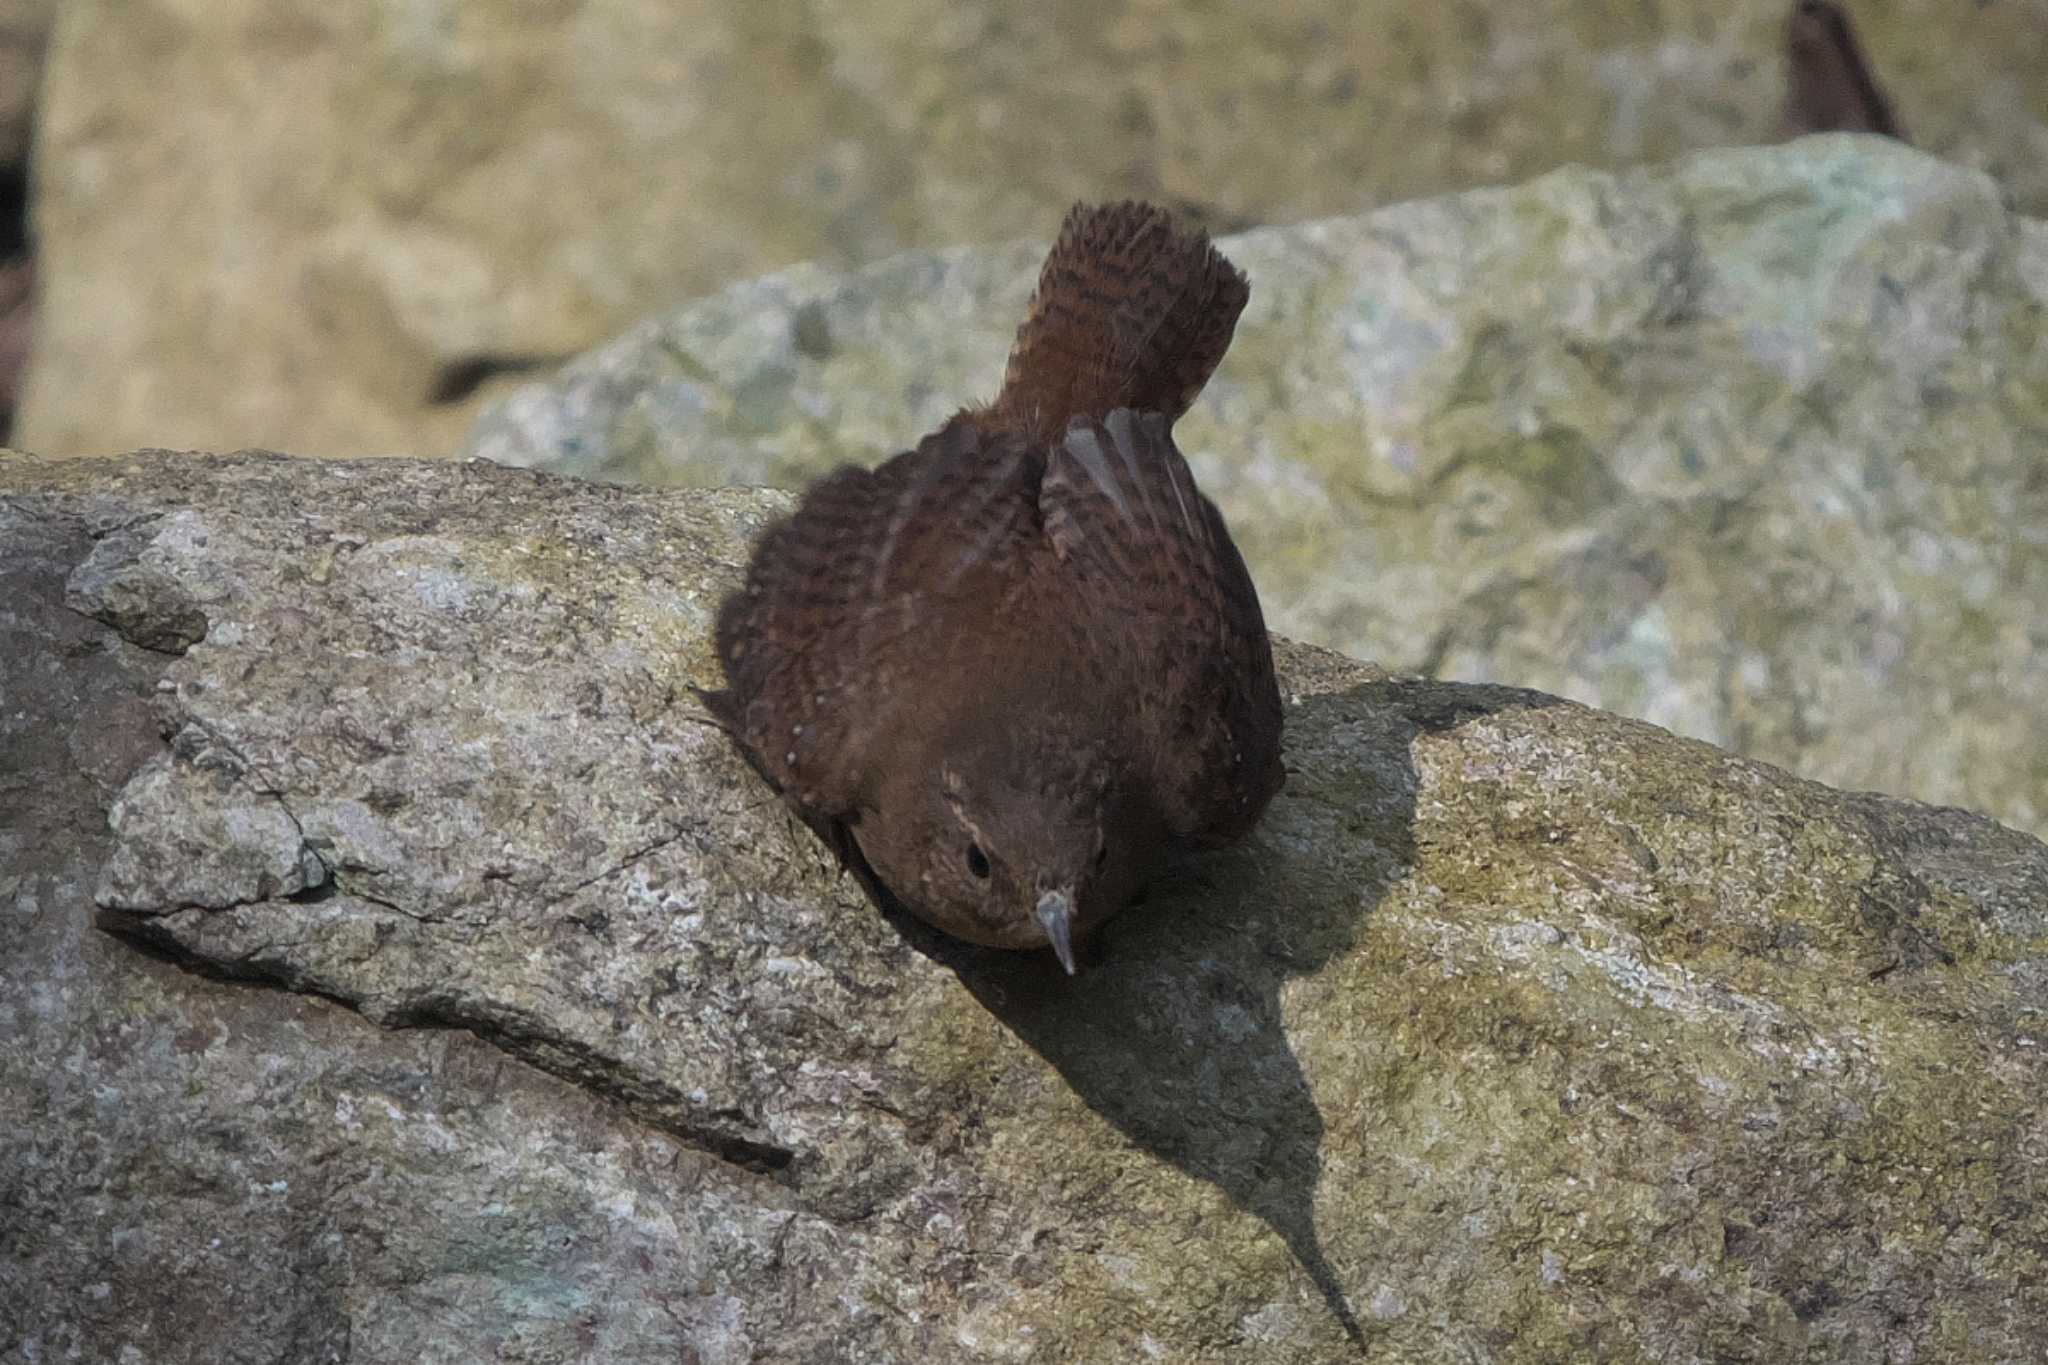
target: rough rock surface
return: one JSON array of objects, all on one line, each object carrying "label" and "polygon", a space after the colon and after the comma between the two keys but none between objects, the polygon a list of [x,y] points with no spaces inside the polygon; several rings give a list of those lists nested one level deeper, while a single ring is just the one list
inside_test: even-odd
[{"label": "rough rock surface", "polygon": [[27,1360],[1327,1361],[1351,1357],[1346,1324],[1382,1360],[2024,1360],[2048,1356],[2048,847],[1974,816],[1815,785],[1662,731],[1527,691],[1392,679],[1334,656],[1285,646],[1290,783],[1249,845],[1181,868],[1113,928],[1102,961],[1071,983],[1040,958],[964,950],[877,915],[753,780],[684,689],[707,669],[709,609],[780,494],[599,487],[488,466],[150,454],[108,463],[0,458],[0,915],[0,1343]]},{"label": "rough rock surface", "polygon": [[[1968,806],[2040,833],[2048,825],[2048,463],[2048,224],[2008,214],[1991,182],[1879,139],[1832,136],[1778,148],[1701,154],[1669,169],[1615,176],[1581,170],[1342,220],[1252,232],[1226,244],[1253,284],[1233,351],[1179,432],[1204,486],[1222,505],[1258,579],[1274,629],[1406,672],[1530,685],[1667,726],[1831,783]],[[751,282],[644,325],[487,413],[468,448],[499,461],[661,484],[798,483],[839,461],[874,461],[916,440],[964,400],[992,395],[1039,253],[1024,246],[907,256],[847,275],[806,268]]]},{"label": "rough rock surface", "polygon": [[[1531,175],[1568,161],[1610,165],[1773,137],[1783,97],[1785,0],[1530,0],[1514,5],[1300,1],[1281,10],[1263,6],[882,0],[851,6],[772,0],[436,0],[66,0],[51,52],[38,216],[49,254],[41,355],[17,439],[34,450],[111,452],[146,443],[270,444],[315,454],[439,452],[456,443],[474,408],[459,396],[491,370],[574,355],[659,307],[801,259],[846,266],[905,249],[1048,235],[1071,199],[1137,193],[1188,204],[1218,223],[1284,222]],[[2048,207],[2048,0],[1855,0],[1858,26],[1920,145],[1999,175],[2034,213]]]}]

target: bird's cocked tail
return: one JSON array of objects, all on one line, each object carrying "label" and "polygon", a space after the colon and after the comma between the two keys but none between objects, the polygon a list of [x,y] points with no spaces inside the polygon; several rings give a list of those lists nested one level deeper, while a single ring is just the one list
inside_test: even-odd
[{"label": "bird's cocked tail", "polygon": [[1056,442],[1074,417],[1101,419],[1118,407],[1164,413],[1171,422],[1196,398],[1226,351],[1249,292],[1245,278],[1201,233],[1180,229],[1165,209],[1129,201],[1103,206],[1075,205],[1041,271],[1037,289],[1011,352],[1003,390],[988,415],[993,424],[1026,433],[1035,442]]}]

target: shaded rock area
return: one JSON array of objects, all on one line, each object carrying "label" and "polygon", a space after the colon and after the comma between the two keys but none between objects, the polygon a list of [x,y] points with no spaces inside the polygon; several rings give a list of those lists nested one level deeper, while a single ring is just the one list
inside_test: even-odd
[{"label": "shaded rock area", "polygon": [[35,114],[48,41],[59,0],[0,0],[0,166],[22,166],[28,162],[36,120]]},{"label": "shaded rock area", "polygon": [[878,915],[754,780],[685,689],[708,678],[710,609],[783,494],[596,486],[492,466],[149,454],[103,463],[0,456],[0,826],[0,1340],[27,1359],[274,1360],[1122,1361],[1543,1360],[2032,1361],[2048,1356],[2048,847],[1960,811],[1837,792],[1696,742],[1530,691],[1396,679],[1318,650],[1282,645],[1290,781],[1251,842],[1178,868],[1110,929],[1100,960],[1071,982],[1042,956],[969,951]]},{"label": "shaded rock area", "polygon": [[[142,443],[269,444],[320,455],[450,450],[492,386],[600,343],[655,309],[800,260],[844,269],[901,250],[1049,235],[1072,199],[1140,195],[1174,203],[1217,226],[1288,222],[1538,174],[1565,162],[1610,166],[1774,138],[1786,99],[1785,0],[1532,0],[1516,5],[1302,1],[1282,10],[1261,6],[888,0],[848,7],[780,0],[397,0],[354,6],[316,0],[67,0],[51,50],[38,217],[50,253],[47,313],[18,441],[49,453],[120,451]],[[1856,27],[1919,146],[1995,175],[2029,213],[2048,209],[2048,0],[1853,0]]]},{"label": "shaded rock area", "polygon": [[35,276],[28,222],[30,159],[45,52],[57,0],[0,0],[0,445],[9,439],[28,361],[34,324]]},{"label": "shaded rock area", "polygon": [[[1832,783],[1963,805],[2040,833],[2048,824],[2048,441],[2048,224],[2007,213],[1992,183],[1882,139],[1832,135],[1777,148],[1701,154],[1668,169],[1616,176],[1580,170],[1347,219],[1253,232],[1225,243],[1253,287],[1232,351],[1177,435],[1253,566],[1273,629],[1407,672],[1526,684],[1646,719]],[[1025,245],[905,256],[852,274],[804,268],[746,283],[641,326],[487,413],[468,449],[500,461],[659,484],[800,483],[840,461],[872,462],[910,444],[965,402],[992,396],[1041,253]]]}]

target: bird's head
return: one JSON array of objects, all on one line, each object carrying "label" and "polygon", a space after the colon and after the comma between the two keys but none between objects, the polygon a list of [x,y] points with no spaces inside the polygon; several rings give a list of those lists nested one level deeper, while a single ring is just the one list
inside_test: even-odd
[{"label": "bird's head", "polygon": [[1049,945],[1070,974],[1076,970],[1076,949],[1100,923],[1130,898],[1158,850],[1159,838],[1118,779],[1120,758],[1111,746],[1079,734],[1055,718],[1013,714],[953,734],[930,764],[914,765],[908,779],[917,790],[895,793],[886,829],[863,819],[855,834],[879,875],[916,914],[957,937],[985,945],[1015,948]]}]

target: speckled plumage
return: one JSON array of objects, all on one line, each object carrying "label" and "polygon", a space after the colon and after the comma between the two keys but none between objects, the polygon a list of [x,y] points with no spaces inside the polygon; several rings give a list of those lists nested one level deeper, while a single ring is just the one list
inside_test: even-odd
[{"label": "speckled plumage", "polygon": [[1219,513],[1199,490],[1169,431],[1221,359],[1248,293],[1243,277],[1199,235],[1181,232],[1161,210],[1129,204],[1073,210],[1046,264],[996,402],[961,412],[931,436],[873,471],[847,467],[822,478],[758,544],[744,585],[722,607],[716,638],[729,685],[712,699],[756,766],[812,828],[921,918],[966,940],[1014,948],[1053,944],[1072,969],[1065,934],[1078,941],[1129,899],[1172,846],[1227,843],[1250,830],[1280,785],[1280,703],[1256,592]]}]

